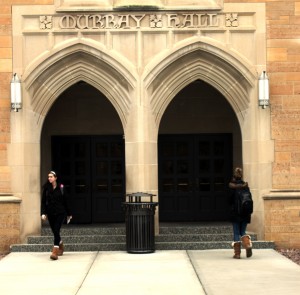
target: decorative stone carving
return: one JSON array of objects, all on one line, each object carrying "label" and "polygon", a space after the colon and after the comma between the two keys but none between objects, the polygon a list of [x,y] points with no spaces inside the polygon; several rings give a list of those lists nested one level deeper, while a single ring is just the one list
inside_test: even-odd
[{"label": "decorative stone carving", "polygon": [[45,29],[52,29],[52,16],[40,16],[40,29],[44,30]]},{"label": "decorative stone carving", "polygon": [[236,13],[229,13],[225,15],[225,19],[226,27],[238,27],[238,14]]}]

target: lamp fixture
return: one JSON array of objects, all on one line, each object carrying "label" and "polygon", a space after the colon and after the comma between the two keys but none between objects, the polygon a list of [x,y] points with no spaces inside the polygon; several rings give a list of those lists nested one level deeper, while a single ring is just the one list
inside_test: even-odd
[{"label": "lamp fixture", "polygon": [[262,106],[263,110],[264,108],[265,110],[266,106],[269,106],[269,80],[265,70],[263,71],[259,78],[259,83],[258,87],[259,89],[259,106]]},{"label": "lamp fixture", "polygon": [[15,111],[15,112],[19,112],[17,111],[22,108],[22,100],[21,85],[21,81],[16,73],[14,73],[11,82],[11,109]]}]

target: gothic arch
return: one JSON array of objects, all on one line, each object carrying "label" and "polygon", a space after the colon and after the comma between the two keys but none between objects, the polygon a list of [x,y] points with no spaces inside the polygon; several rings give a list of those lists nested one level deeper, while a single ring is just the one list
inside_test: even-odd
[{"label": "gothic arch", "polygon": [[56,99],[62,92],[75,83],[80,81],[84,81],[96,88],[106,96],[113,105],[118,113],[124,128],[131,105],[130,95],[135,89],[136,78],[133,73],[134,73],[133,67],[116,55],[114,57],[106,52],[104,48],[96,48],[87,42],[74,43],[70,43],[68,47],[65,43],[48,54],[42,56],[35,60],[28,68],[24,75],[25,86],[29,94],[29,99],[32,110],[40,115],[45,116]]},{"label": "gothic arch", "polygon": [[255,85],[257,79],[257,75],[252,66],[244,59],[233,52],[212,41],[210,42],[197,37],[181,42],[170,52],[162,54],[155,59],[147,68],[144,75],[145,87],[148,91],[150,105],[158,127],[164,112],[168,105],[178,92],[192,82],[198,79],[203,80],[218,90],[228,101],[236,113],[239,120],[243,120],[247,109],[250,103],[250,91]]}]

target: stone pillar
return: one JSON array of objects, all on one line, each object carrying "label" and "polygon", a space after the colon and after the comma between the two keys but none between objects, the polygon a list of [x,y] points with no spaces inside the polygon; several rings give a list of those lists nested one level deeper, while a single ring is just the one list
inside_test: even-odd
[{"label": "stone pillar", "polygon": [[[126,187],[127,193],[142,192],[150,193],[155,195],[153,201],[158,201],[158,181],[157,146],[157,129],[151,112],[150,107],[138,102],[138,103],[132,106],[125,131],[125,151],[126,173]],[[155,219],[156,235],[158,232],[158,207],[155,214]]]}]

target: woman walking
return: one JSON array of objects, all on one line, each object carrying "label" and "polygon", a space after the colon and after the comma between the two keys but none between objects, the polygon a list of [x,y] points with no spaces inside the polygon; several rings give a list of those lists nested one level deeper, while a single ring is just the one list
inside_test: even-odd
[{"label": "woman walking", "polygon": [[245,190],[249,189],[248,183],[243,180],[243,172],[241,168],[237,167],[234,171],[234,175],[229,184],[229,187],[231,191],[230,196],[231,219],[233,226],[233,235],[234,241],[231,246],[234,248],[234,254],[233,258],[240,259],[241,249],[241,244],[245,250],[246,248],[246,254],[247,258],[252,256],[252,248],[251,237],[246,234],[247,224],[251,222],[251,213],[246,214],[242,214],[240,208],[239,209],[240,203],[238,191]]},{"label": "woman walking", "polygon": [[64,250],[64,246],[60,234],[60,230],[63,223],[67,215],[69,221],[72,217],[68,208],[67,199],[64,190],[63,185],[57,181],[57,174],[53,171],[48,172],[48,181],[44,184],[43,188],[41,206],[41,216],[42,220],[48,219],[52,232],[54,236],[54,244],[50,258],[53,260],[57,260],[59,256],[63,255]]}]

